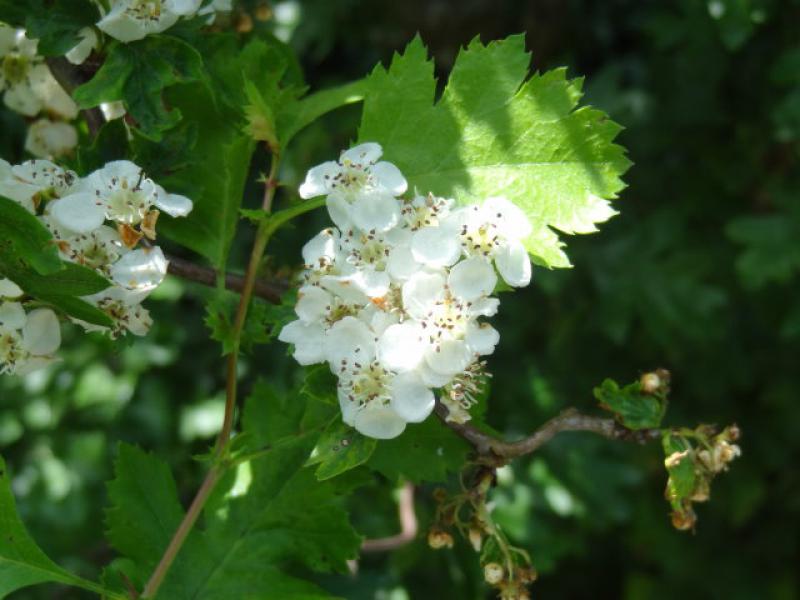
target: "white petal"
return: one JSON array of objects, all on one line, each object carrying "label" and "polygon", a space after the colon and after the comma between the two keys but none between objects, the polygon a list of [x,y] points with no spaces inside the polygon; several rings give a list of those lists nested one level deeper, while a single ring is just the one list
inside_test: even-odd
[{"label": "white petal", "polygon": [[341,171],[341,167],[334,161],[328,161],[309,170],[303,183],[299,188],[299,194],[301,198],[308,199],[329,193],[331,189],[331,183],[334,177]]},{"label": "white petal", "polygon": [[502,278],[510,285],[514,287],[522,287],[526,286],[530,283],[532,272],[530,258],[524,246],[520,243],[512,243],[503,246],[495,254],[495,264]]},{"label": "white petal", "polygon": [[399,169],[394,164],[383,161],[374,165],[370,170],[370,174],[373,180],[375,186],[390,193],[395,196],[401,196],[407,189],[407,182]]},{"label": "white petal", "polygon": [[498,311],[500,301],[497,298],[489,297],[479,299],[473,302],[469,310],[470,316],[474,318],[480,316],[491,317],[496,315]]},{"label": "white petal", "polygon": [[166,0],[164,4],[164,9],[169,10],[181,16],[190,16],[197,12],[203,0]]},{"label": "white petal", "polygon": [[167,272],[168,263],[160,247],[140,248],[127,253],[111,267],[111,276],[114,281],[121,286],[132,290],[151,291],[162,282]]},{"label": "white petal", "polygon": [[403,286],[402,290],[403,304],[406,311],[415,318],[422,318],[428,314],[435,302],[443,298],[445,289],[445,280],[443,275],[437,272],[420,271],[412,276]]},{"label": "white petal", "polygon": [[468,325],[465,340],[471,351],[476,354],[483,355],[488,355],[493,353],[496,346],[499,342],[500,336],[496,329],[487,323],[478,324],[473,322]]},{"label": "white petal", "polygon": [[419,270],[422,265],[415,260],[410,247],[406,245],[391,247],[386,268],[388,273],[395,279],[403,281],[407,279]]},{"label": "white petal", "polygon": [[101,226],[105,219],[105,210],[103,205],[99,204],[95,196],[89,193],[76,193],[53,202],[50,206],[50,214],[57,225],[77,233],[87,233]]},{"label": "white petal", "polygon": [[23,84],[17,84],[6,91],[4,97],[5,104],[12,110],[26,116],[33,117],[41,111],[43,103],[40,99],[34,92],[29,85]]},{"label": "white petal", "polygon": [[26,313],[22,305],[18,302],[2,302],[0,305],[0,329],[10,329],[17,330],[22,328],[25,324],[27,318]]},{"label": "white petal", "polygon": [[427,386],[433,388],[439,388],[444,386],[450,382],[452,378],[452,376],[448,374],[442,374],[435,371],[428,366],[427,363],[421,363],[415,372],[423,383]]},{"label": "white petal", "polygon": [[468,301],[474,300],[490,295],[496,284],[497,277],[493,268],[489,262],[482,257],[474,256],[458,263],[451,270],[448,281],[449,286],[454,295]]},{"label": "white petal", "polygon": [[395,377],[391,385],[391,406],[400,417],[408,422],[416,423],[424,421],[432,412],[435,404],[435,398],[433,392],[421,382],[418,376],[413,373],[404,373]]},{"label": "white petal", "polygon": [[40,119],[29,126],[25,142],[25,150],[35,156],[42,158],[63,156],[70,153],[77,146],[78,140],[77,130],[69,123],[51,121],[47,119]]},{"label": "white petal", "polygon": [[339,234],[338,230],[331,228],[327,228],[315,236],[304,245],[302,249],[302,254],[305,265],[310,268],[320,267],[322,263],[332,263],[338,251]]},{"label": "white petal", "polygon": [[354,282],[354,275],[346,276],[337,276],[327,275],[320,278],[320,285],[333,294],[352,304],[362,304],[367,302],[368,298],[362,290],[364,281]]},{"label": "white petal", "polygon": [[340,164],[347,162],[358,165],[366,166],[374,163],[379,159],[382,154],[382,148],[378,143],[369,143],[361,144],[343,152],[340,157]]},{"label": "white petal", "polygon": [[351,400],[348,396],[346,390],[345,392],[340,384],[337,389],[337,394],[342,415],[342,419],[345,424],[352,426],[354,425],[356,415],[359,411],[359,405],[357,401]]},{"label": "white petal", "polygon": [[378,359],[386,369],[401,372],[411,371],[417,367],[422,359],[427,345],[422,338],[422,332],[419,326],[407,322],[402,324],[396,324],[387,328],[379,338],[378,347]]},{"label": "white petal", "polygon": [[17,363],[13,371],[15,375],[23,376],[45,367],[61,360],[53,357],[37,356],[31,356],[25,360]]},{"label": "white petal", "polygon": [[389,292],[390,284],[390,279],[388,274],[382,271],[366,268],[356,272],[350,279],[356,287],[360,291],[370,298],[383,298]]},{"label": "white petal", "polygon": [[405,429],[406,423],[392,408],[383,406],[368,406],[358,412],[355,417],[354,426],[359,432],[369,437],[380,439],[391,439],[400,435]]},{"label": "white petal", "polygon": [[388,230],[396,225],[400,217],[400,206],[398,201],[390,195],[371,193],[373,194],[361,194],[351,207],[349,213],[352,220],[361,230],[383,232]]},{"label": "white petal", "polygon": [[92,50],[98,44],[98,38],[93,28],[89,27],[85,27],[78,32],[80,39],[79,43],[66,53],[65,57],[71,64],[78,65],[82,64],[88,57]]},{"label": "white petal", "polygon": [[58,319],[53,311],[49,309],[37,309],[28,313],[26,322],[22,330],[22,346],[33,355],[42,356],[52,354],[59,348],[61,341],[60,325]]},{"label": "white petal", "polygon": [[455,231],[448,227],[425,227],[413,233],[411,247],[415,260],[434,268],[450,266],[456,263],[461,253],[460,241]]},{"label": "white petal", "polygon": [[295,348],[293,355],[299,364],[306,365],[325,362],[326,359],[324,349],[324,331],[321,325],[317,324],[306,324],[299,320],[296,320],[285,325],[279,334],[278,339],[283,342],[293,344]]},{"label": "white petal", "polygon": [[338,321],[326,332],[324,345],[326,357],[334,371],[340,367],[342,363],[354,363],[367,364],[374,359],[376,350],[375,335],[365,323],[354,317],[349,316]]},{"label": "white petal", "polygon": [[519,241],[527,237],[532,232],[532,226],[526,214],[518,207],[504,197],[493,197],[485,200],[481,207],[481,211],[497,226],[499,231],[502,236],[509,240]]},{"label": "white petal", "polygon": [[463,371],[469,365],[473,358],[473,355],[465,342],[456,340],[446,340],[441,342],[437,349],[426,354],[426,361],[431,368],[438,373],[445,375],[455,375]]},{"label": "white petal", "polygon": [[351,207],[347,200],[340,196],[336,195],[330,195],[326,200],[326,205],[330,218],[336,226],[343,231],[350,229],[353,223],[353,220],[350,212]]},{"label": "white petal", "polygon": [[193,204],[192,200],[184,196],[176,194],[170,194],[165,191],[163,187],[156,185],[157,194],[155,198],[155,205],[162,211],[173,217],[183,217],[189,214],[193,208]]},{"label": "white petal", "polygon": [[332,301],[331,295],[320,287],[316,286],[303,286],[298,291],[298,300],[295,308],[295,312],[302,321],[307,322],[319,321],[324,318],[327,313]]},{"label": "white petal", "polygon": [[19,286],[9,279],[5,278],[0,278],[0,298],[15,298],[22,295],[24,292]]}]

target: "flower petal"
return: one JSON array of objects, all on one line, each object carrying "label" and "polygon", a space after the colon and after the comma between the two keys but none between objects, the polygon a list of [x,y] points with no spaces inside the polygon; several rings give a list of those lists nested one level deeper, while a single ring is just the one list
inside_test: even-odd
[{"label": "flower petal", "polygon": [[105,210],[103,205],[99,203],[93,194],[82,192],[64,197],[52,203],[49,208],[50,214],[57,225],[77,233],[87,233],[96,229],[102,225],[105,219]]},{"label": "flower petal", "polygon": [[456,232],[449,227],[424,227],[413,234],[411,245],[412,252],[415,260],[434,268],[446,267],[455,264],[461,254],[461,246]]},{"label": "flower petal", "polygon": [[140,248],[127,253],[111,267],[111,277],[119,285],[130,290],[136,290],[144,292],[152,291],[162,282],[167,272],[168,262],[159,246],[151,248]]},{"label": "flower petal", "polygon": [[465,300],[470,301],[488,296],[493,290],[497,282],[497,277],[493,268],[489,262],[481,257],[475,256],[460,262],[452,268],[448,280],[449,286],[454,295]]},{"label": "flower petal", "polygon": [[333,179],[342,170],[336,161],[328,161],[311,169],[307,172],[305,180],[298,189],[301,198],[308,199],[329,193],[331,190],[331,183]]},{"label": "flower petal", "polygon": [[407,322],[388,327],[379,338],[378,347],[378,359],[386,369],[401,372],[411,371],[417,367],[422,359],[427,345],[422,338],[422,332],[419,326]]},{"label": "flower petal", "polygon": [[156,185],[155,205],[162,211],[173,217],[183,217],[188,215],[193,209],[193,201],[187,197],[180,195],[167,193],[162,186]]},{"label": "flower petal", "polygon": [[392,408],[384,406],[368,406],[358,412],[355,417],[354,424],[355,429],[366,436],[378,439],[392,439],[400,435],[406,427],[406,423]]},{"label": "flower petal", "polygon": [[480,207],[486,218],[496,225],[500,234],[508,240],[520,241],[530,235],[532,228],[530,221],[525,213],[513,203],[504,197],[492,197],[486,199]]},{"label": "flower petal", "polygon": [[369,170],[374,184],[377,188],[385,191],[395,196],[401,196],[407,189],[408,185],[406,180],[399,169],[394,164],[384,161],[380,161]]},{"label": "flower petal", "polygon": [[488,355],[493,353],[497,344],[499,343],[500,336],[496,329],[487,323],[479,323],[471,322],[467,328],[465,340],[471,352],[481,355]]},{"label": "flower petal", "polygon": [[422,318],[428,314],[434,303],[443,298],[445,290],[445,280],[443,274],[436,272],[420,271],[409,278],[402,288],[402,295],[404,308],[410,315],[416,318]]},{"label": "flower petal", "polygon": [[511,243],[501,247],[494,257],[497,268],[505,282],[514,287],[522,287],[526,286],[530,283],[532,272],[530,258],[524,246],[520,243]]},{"label": "flower petal", "polygon": [[384,194],[371,193],[360,195],[350,208],[349,214],[355,225],[363,231],[385,232],[395,226],[400,218],[400,204],[394,197]]},{"label": "flower petal", "polygon": [[326,358],[324,350],[324,331],[321,325],[313,323],[305,323],[299,320],[295,320],[284,326],[279,334],[278,339],[283,342],[293,344],[295,348],[293,355],[299,364],[306,365],[325,362]]},{"label": "flower petal", "polygon": [[321,320],[326,314],[330,306],[332,299],[328,292],[317,286],[302,286],[298,292],[298,300],[295,308],[295,312],[301,320],[308,323]]},{"label": "flower petal", "polygon": [[368,142],[356,146],[343,152],[340,156],[339,164],[349,163],[356,165],[367,166],[376,162],[382,154],[382,148],[378,143]]},{"label": "flower petal", "polygon": [[446,340],[441,342],[435,351],[429,352],[426,356],[426,361],[431,368],[438,373],[445,375],[455,375],[464,371],[472,360],[473,356],[465,342],[457,340]]},{"label": "flower petal", "polygon": [[17,330],[21,329],[25,324],[27,317],[26,313],[22,305],[18,302],[2,302],[0,305],[0,328],[5,329]]},{"label": "flower petal", "polygon": [[302,251],[304,262],[307,268],[318,268],[326,264],[332,263],[336,256],[338,250],[339,234],[338,230],[331,228],[327,228],[319,233],[303,246]]},{"label": "flower petal", "polygon": [[348,316],[335,323],[325,334],[324,348],[326,356],[334,371],[343,364],[358,363],[365,364],[370,362],[374,359],[376,351],[375,335],[364,322],[354,317]]},{"label": "flower petal", "polygon": [[391,406],[400,417],[408,422],[416,423],[424,421],[432,412],[435,404],[435,398],[433,392],[421,382],[418,376],[413,373],[404,373],[395,377],[391,385]]},{"label": "flower petal", "polygon": [[5,278],[0,278],[0,298],[15,298],[22,295],[24,292],[19,286],[9,279]]},{"label": "flower petal", "polygon": [[27,351],[36,356],[45,356],[53,353],[59,348],[61,341],[60,325],[57,317],[51,309],[37,309],[28,313],[26,322],[22,329],[22,345]]}]

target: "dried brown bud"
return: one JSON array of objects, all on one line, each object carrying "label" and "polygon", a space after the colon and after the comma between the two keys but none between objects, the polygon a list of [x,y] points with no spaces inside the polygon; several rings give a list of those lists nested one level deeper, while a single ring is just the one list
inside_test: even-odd
[{"label": "dried brown bud", "polygon": [[693,529],[696,523],[697,519],[696,515],[692,509],[689,508],[684,511],[673,511],[671,514],[671,519],[673,527],[682,531]]},{"label": "dried brown bud", "polygon": [[503,581],[505,574],[503,567],[499,563],[491,562],[484,565],[484,578],[487,583],[491,585],[497,585]]}]

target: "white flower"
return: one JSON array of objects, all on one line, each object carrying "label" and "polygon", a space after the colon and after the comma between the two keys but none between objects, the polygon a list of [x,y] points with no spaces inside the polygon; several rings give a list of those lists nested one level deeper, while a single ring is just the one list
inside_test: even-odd
[{"label": "white flower", "polygon": [[141,295],[117,286],[112,286],[101,292],[82,299],[95,306],[111,318],[114,324],[110,330],[105,327],[92,324],[76,319],[71,319],[88,331],[97,331],[109,333],[112,338],[116,338],[125,333],[126,331],[138,336],[145,336],[152,325],[152,320],[147,309],[140,305]]},{"label": "white flower", "polygon": [[57,198],[66,193],[77,179],[77,175],[73,172],[64,170],[48,160],[30,160],[14,167],[0,158],[0,194],[19,203],[33,213],[41,200]]},{"label": "white flower", "polygon": [[343,152],[338,161],[329,161],[311,169],[299,190],[300,196],[306,199],[327,194],[327,206],[332,219],[336,225],[345,230],[353,224],[363,230],[383,232],[395,226],[400,218],[400,205],[396,198],[407,190],[406,180],[395,165],[384,161],[378,162],[383,150],[376,143],[366,143]]},{"label": "white flower", "polygon": [[516,287],[528,286],[531,276],[531,265],[529,256],[521,241],[530,235],[532,228],[527,216],[514,204],[502,197],[487,198],[482,204],[463,208],[452,215],[450,222],[458,226],[463,249],[469,255],[480,255],[493,260],[500,274],[509,285]]},{"label": "white flower", "polygon": [[129,42],[141,39],[150,34],[161,33],[176,23],[181,17],[194,15],[200,7],[202,0],[114,0],[111,10],[97,23],[97,27],[112,37],[123,42]]},{"label": "white flower", "polygon": [[192,201],[182,196],[167,193],[144,174],[143,170],[130,161],[121,160],[111,162],[91,174],[72,189],[70,194],[53,203],[50,208],[51,217],[61,226],[78,233],[84,233],[96,229],[107,219],[132,228],[141,224],[141,231],[153,239],[155,235],[148,226],[158,215],[153,210],[153,206],[173,216],[185,216],[192,208]]},{"label": "white flower", "polygon": [[79,234],[57,227],[50,217],[41,217],[41,221],[52,234],[62,259],[89,267],[107,277],[111,276],[111,266],[119,260],[128,250],[123,243],[119,234],[115,229],[104,225],[88,233]]},{"label": "white flower", "polygon": [[60,324],[55,314],[51,309],[41,308],[26,313],[21,304],[13,302],[2,302],[0,306],[0,373],[7,373],[23,375],[45,366],[55,360],[54,355],[61,343]]},{"label": "white flower", "polygon": [[80,39],[79,43],[66,53],[65,58],[71,63],[75,65],[80,65],[85,61],[94,49],[98,47],[99,41],[94,29],[90,27],[86,27],[77,32]]},{"label": "white flower", "polygon": [[0,298],[16,298],[24,294],[23,290],[19,286],[9,279],[5,278],[0,278]]},{"label": "white flower", "polygon": [[29,126],[25,143],[25,149],[34,156],[41,158],[55,158],[71,154],[77,146],[78,140],[77,131],[73,125],[60,121],[54,121],[44,118],[36,121]]}]

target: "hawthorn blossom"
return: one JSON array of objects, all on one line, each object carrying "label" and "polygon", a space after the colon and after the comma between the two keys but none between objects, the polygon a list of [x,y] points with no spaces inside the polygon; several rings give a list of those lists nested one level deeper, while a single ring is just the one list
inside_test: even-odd
[{"label": "hawthorn blossom", "polygon": [[336,225],[344,230],[352,224],[365,231],[387,231],[396,225],[400,218],[400,206],[396,198],[406,191],[407,183],[397,167],[389,162],[378,160],[382,154],[381,145],[374,143],[365,143],[343,152],[338,161],[329,161],[311,169],[299,189],[300,196],[305,199],[325,195],[329,214]]},{"label": "hawthorn blossom", "polygon": [[342,153],[340,159],[311,168],[299,190],[303,199],[323,195],[335,227],[323,230],[303,246],[304,273],[295,308],[297,319],[284,326],[278,339],[293,345],[293,356],[302,365],[326,363],[338,379],[338,395],[343,421],[365,435],[385,440],[401,435],[407,424],[423,421],[434,409],[436,393],[449,410],[449,420],[466,423],[488,375],[483,357],[491,355],[499,341],[499,332],[483,319],[496,315],[500,301],[492,296],[499,277],[517,288],[530,282],[531,263],[522,243],[532,229],[523,212],[504,198],[488,198],[482,204],[456,208],[454,200],[415,192],[411,199],[401,197],[407,187],[406,180],[393,164],[378,161],[382,152],[380,145],[368,142]]},{"label": "hawthorn blossom", "polygon": [[68,191],[77,179],[77,175],[73,171],[66,170],[47,160],[32,160],[13,166],[0,158],[0,194],[19,203],[33,214],[42,201],[61,197]]},{"label": "hawthorn blossom", "polygon": [[25,150],[36,157],[51,159],[71,154],[77,146],[78,136],[76,128],[69,123],[42,118],[36,121],[29,126],[25,142]]},{"label": "hawthorn blossom", "polygon": [[43,367],[55,361],[54,355],[61,343],[60,325],[57,317],[53,311],[47,308],[37,308],[27,313],[20,302],[0,301],[0,373],[23,375]]},{"label": "hawthorn blossom", "polygon": [[139,40],[151,34],[161,33],[171,27],[182,17],[190,17],[196,14],[203,0],[114,0],[110,10],[97,24],[98,28],[110,36],[122,42],[129,42]]}]

